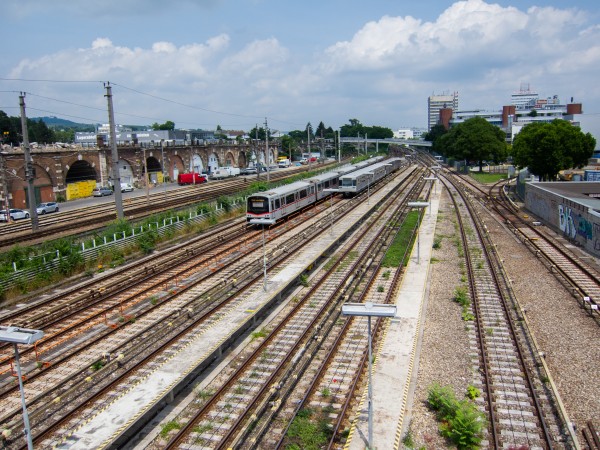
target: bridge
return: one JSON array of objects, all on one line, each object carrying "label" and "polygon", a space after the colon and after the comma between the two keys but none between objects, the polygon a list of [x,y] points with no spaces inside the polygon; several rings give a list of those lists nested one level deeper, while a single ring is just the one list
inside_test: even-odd
[{"label": "bridge", "polygon": [[431,148],[431,142],[428,141],[418,140],[403,139],[395,138],[375,139],[371,138],[349,137],[342,137],[340,140],[341,144],[349,144],[358,145],[373,144],[377,145],[381,143],[384,144],[394,144],[415,147],[427,148]]}]

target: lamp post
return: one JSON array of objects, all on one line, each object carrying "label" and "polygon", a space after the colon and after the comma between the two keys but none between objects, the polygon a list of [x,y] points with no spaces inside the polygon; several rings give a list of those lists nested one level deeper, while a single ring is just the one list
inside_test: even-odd
[{"label": "lamp post", "polygon": [[15,354],[15,362],[19,384],[23,412],[24,432],[27,442],[28,449],[33,450],[33,444],[30,431],[30,427],[25,398],[18,351],[18,344],[23,344],[30,345],[38,341],[44,336],[43,330],[28,329],[9,326],[0,326],[0,342],[13,343]]},{"label": "lamp post", "polygon": [[263,258],[263,271],[264,277],[263,284],[263,288],[266,293],[267,289],[267,263],[265,243],[265,236],[264,225],[272,225],[277,222],[273,219],[264,219],[252,219],[248,222],[251,224],[257,224],[262,225],[262,236]]},{"label": "lamp post", "polygon": [[[427,177],[423,179],[426,181],[431,181],[432,183],[432,191],[435,187],[435,182],[437,179],[436,177],[430,176],[432,177]],[[429,216],[431,213],[431,194],[430,192],[429,199]]]},{"label": "lamp post", "polygon": [[371,317],[395,317],[397,308],[395,305],[379,304],[373,304],[371,301],[366,303],[347,303],[342,305],[342,314],[348,316],[368,316],[368,375],[369,379],[368,384],[368,449],[373,450],[373,410],[372,387],[372,347],[371,324]]},{"label": "lamp post", "polygon": [[419,216],[417,226],[417,261],[419,265],[420,263],[420,236],[421,214],[422,209],[429,206],[429,202],[420,202],[416,201],[418,202],[408,202],[408,206],[412,208],[418,208],[419,210]]}]

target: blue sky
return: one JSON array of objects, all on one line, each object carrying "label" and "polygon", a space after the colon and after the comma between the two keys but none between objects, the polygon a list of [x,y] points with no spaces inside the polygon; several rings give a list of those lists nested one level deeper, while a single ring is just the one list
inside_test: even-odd
[{"label": "blue sky", "polygon": [[3,0],[0,32],[4,42],[0,64],[0,108],[10,115],[18,116],[18,92],[25,91],[28,117],[52,115],[80,122],[107,122],[104,80],[113,86],[115,117],[118,124],[148,124],[173,120],[179,128],[216,128],[248,130],[268,119],[270,128],[281,130],[303,129],[309,121],[315,126],[320,122],[335,129],[355,118],[365,125],[380,125],[396,129],[406,126],[426,127],[428,95],[458,91],[460,109],[498,110],[510,101],[510,94],[526,84],[545,98],[556,94],[564,101],[582,102],[588,130],[600,129],[600,8],[596,0],[550,0],[454,1],[333,0],[296,2],[277,0],[102,0]]}]

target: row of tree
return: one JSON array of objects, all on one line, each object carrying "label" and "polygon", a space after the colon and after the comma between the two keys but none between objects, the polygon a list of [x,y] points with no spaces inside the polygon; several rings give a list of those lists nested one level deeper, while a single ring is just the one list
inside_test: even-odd
[{"label": "row of tree", "polygon": [[433,151],[447,158],[475,163],[481,168],[484,161],[498,163],[503,162],[510,156],[517,167],[523,168],[527,167],[531,173],[538,176],[543,180],[554,180],[561,170],[584,167],[593,154],[596,142],[591,133],[585,133],[565,120],[557,119],[549,123],[535,122],[527,125],[515,136],[512,146],[507,145],[505,132],[481,117],[475,117],[453,126],[447,131],[443,125],[435,125],[425,136],[425,140],[431,141]]},{"label": "row of tree", "polygon": [[[73,138],[54,130],[50,129],[41,119],[37,120],[27,119],[27,125],[29,141],[32,142],[49,143],[73,141]],[[2,134],[2,143],[17,146],[22,142],[22,130],[20,117],[9,117],[4,111],[0,111],[0,130]]]}]

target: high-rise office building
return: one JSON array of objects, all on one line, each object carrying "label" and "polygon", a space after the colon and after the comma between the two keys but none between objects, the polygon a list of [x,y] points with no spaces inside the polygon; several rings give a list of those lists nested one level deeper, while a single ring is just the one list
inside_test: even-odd
[{"label": "high-rise office building", "polygon": [[458,110],[458,92],[454,92],[453,94],[433,95],[428,98],[428,131],[439,122],[439,111],[442,109],[451,108],[453,112]]}]

